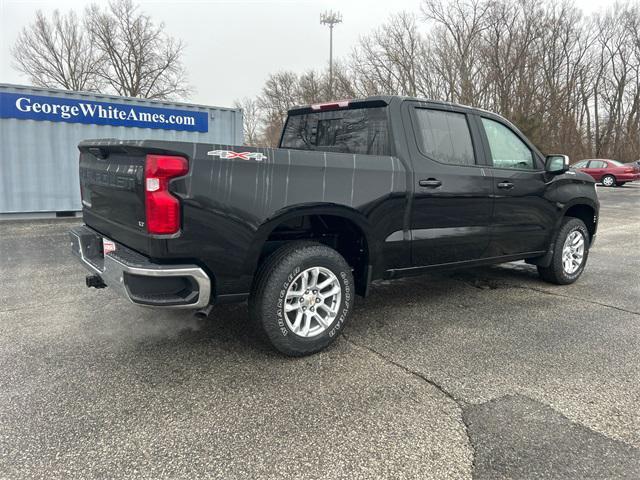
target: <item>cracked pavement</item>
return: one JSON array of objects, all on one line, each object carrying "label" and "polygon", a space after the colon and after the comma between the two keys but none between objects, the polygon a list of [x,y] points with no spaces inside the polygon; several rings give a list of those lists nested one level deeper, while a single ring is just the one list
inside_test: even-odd
[{"label": "cracked pavement", "polygon": [[217,306],[209,319],[201,321],[184,312],[163,312],[137,308],[107,290],[85,289],[83,271],[69,255],[66,233],[72,221],[0,223],[0,478],[455,478],[640,478],[640,184],[620,188],[598,188],[602,205],[598,238],[585,272],[577,284],[560,287],[542,283],[531,266],[520,263],[458,271],[374,284],[370,298],[356,301],[355,314],[341,339],[326,352],[304,359],[287,359],[269,350],[250,329],[245,305]]}]

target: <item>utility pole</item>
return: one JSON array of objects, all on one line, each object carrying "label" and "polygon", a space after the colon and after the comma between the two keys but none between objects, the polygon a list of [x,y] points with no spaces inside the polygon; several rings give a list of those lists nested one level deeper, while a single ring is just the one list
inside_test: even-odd
[{"label": "utility pole", "polygon": [[336,24],[342,23],[342,16],[339,12],[335,12],[328,10],[330,11],[326,11],[320,15],[320,24],[329,26],[330,34],[330,52],[329,64],[330,68],[329,77],[329,99],[332,100],[333,98],[333,29]]}]

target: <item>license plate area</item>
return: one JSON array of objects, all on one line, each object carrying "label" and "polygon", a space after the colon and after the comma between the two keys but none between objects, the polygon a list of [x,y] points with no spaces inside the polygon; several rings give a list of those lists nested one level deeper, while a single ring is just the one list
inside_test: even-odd
[{"label": "license plate area", "polygon": [[102,240],[102,250],[103,256],[109,253],[116,251],[116,245],[114,241],[108,239],[103,237]]}]

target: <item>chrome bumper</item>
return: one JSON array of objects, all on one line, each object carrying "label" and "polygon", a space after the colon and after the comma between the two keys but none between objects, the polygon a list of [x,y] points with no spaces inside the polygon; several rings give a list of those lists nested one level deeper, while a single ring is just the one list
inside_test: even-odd
[{"label": "chrome bumper", "polygon": [[[90,272],[101,277],[104,283],[125,296],[135,305],[169,308],[180,308],[197,309],[206,307],[210,303],[211,291],[211,280],[204,270],[195,265],[161,265],[152,263],[145,257],[118,243],[115,251],[102,256],[102,235],[84,225],[73,228],[70,233],[72,252]],[[142,301],[131,292],[127,284],[125,274],[141,277],[157,278],[180,277],[190,279],[197,287],[197,295],[192,295],[183,302],[149,301]]]}]

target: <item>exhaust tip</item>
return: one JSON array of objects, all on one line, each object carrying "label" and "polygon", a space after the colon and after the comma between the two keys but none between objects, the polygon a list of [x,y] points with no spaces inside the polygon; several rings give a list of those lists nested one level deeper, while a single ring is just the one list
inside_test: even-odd
[{"label": "exhaust tip", "polygon": [[96,289],[104,288],[107,286],[99,275],[93,274],[89,275],[87,275],[85,280],[86,282],[86,286],[89,288],[98,288]]},{"label": "exhaust tip", "polygon": [[194,313],[195,317],[199,319],[207,319],[210,314],[213,308],[213,305],[209,305],[199,310],[198,310]]}]

